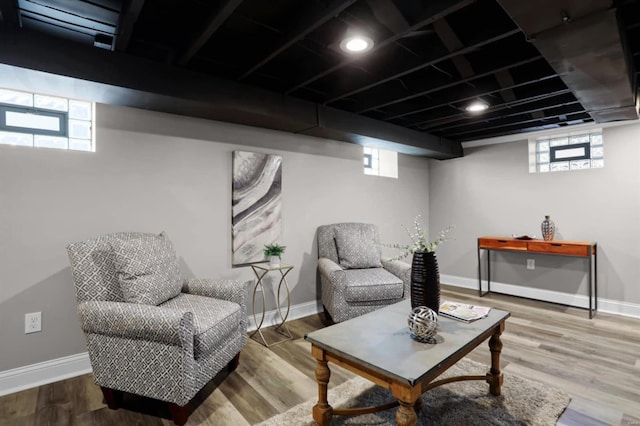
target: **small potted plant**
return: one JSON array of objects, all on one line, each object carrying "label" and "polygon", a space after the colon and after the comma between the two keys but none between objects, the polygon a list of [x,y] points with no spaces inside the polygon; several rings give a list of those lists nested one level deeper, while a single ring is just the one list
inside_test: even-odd
[{"label": "small potted plant", "polygon": [[275,243],[266,245],[263,251],[265,258],[269,260],[269,265],[272,267],[280,267],[281,256],[284,252],[287,246],[282,246]]}]

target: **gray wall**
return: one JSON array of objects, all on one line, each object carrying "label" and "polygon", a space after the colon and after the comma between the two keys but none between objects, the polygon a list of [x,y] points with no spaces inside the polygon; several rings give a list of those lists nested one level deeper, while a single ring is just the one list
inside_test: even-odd
[{"label": "gray wall", "polygon": [[[358,221],[378,223],[383,241],[404,242],[406,238],[400,224],[409,224],[418,212],[428,221],[428,159],[399,155],[399,180],[367,176],[362,172],[362,148],[355,145],[278,132],[112,106],[97,105],[97,152],[92,153],[0,146],[0,335],[0,371],[83,352],[85,347],[76,316],[75,296],[65,247],[68,243],[115,231],[166,232],[174,242],[185,276],[252,279],[250,268],[231,268],[231,162],[233,150],[246,150],[281,154],[283,158],[283,233],[281,242],[288,247],[283,260],[296,266],[288,279],[292,288],[292,304],[318,300],[315,268],[317,257],[315,231],[318,225],[342,221]],[[43,332],[24,335],[24,313],[43,311]]]},{"label": "gray wall", "polygon": [[[528,174],[528,146],[526,140],[465,149],[464,158],[430,163],[430,228],[435,231],[454,222],[456,239],[443,246],[438,257],[442,274],[458,277],[477,279],[477,237],[485,235],[510,235],[514,233],[534,233],[540,238],[540,222],[549,214],[556,225],[556,239],[579,240],[593,240],[598,242],[598,272],[599,298],[640,304],[640,287],[638,283],[640,264],[640,247],[637,243],[640,236],[640,124],[604,128],[605,168],[599,169],[542,174]],[[575,294],[586,294],[586,260],[573,258],[548,256],[524,256],[516,254],[497,254],[495,267],[491,270],[494,281]],[[536,258],[536,271],[526,270],[526,258]]]},{"label": "gray wall", "polygon": [[[399,154],[399,180],[362,175],[362,152],[359,146],[278,132],[105,105],[97,105],[97,153],[88,153],[0,146],[0,347],[0,371],[86,351],[76,316],[75,298],[65,247],[70,242],[109,232],[129,230],[168,233],[175,244],[185,276],[252,279],[250,268],[231,268],[230,246],[231,152],[238,149],[283,154],[283,244],[288,245],[284,260],[296,266],[290,277],[293,304],[317,300],[315,230],[318,225],[341,221],[364,221],[378,224],[384,242],[407,242],[400,224],[411,225],[414,216],[420,212],[432,233],[454,223],[456,239],[438,249],[441,274],[476,280],[476,237],[483,235],[502,235],[514,233],[538,233],[543,216],[550,213],[557,226],[557,238],[595,240],[599,243],[599,283],[602,298],[640,304],[639,268],[640,250],[635,243],[640,235],[640,167],[640,124],[605,129],[605,169],[566,173],[528,174],[526,141],[466,149],[464,158],[437,162]],[[586,291],[583,260],[537,256],[535,272],[526,270],[523,256],[499,255],[493,277],[496,281],[576,293]],[[43,332],[27,335],[23,333],[25,312],[43,312]]]}]

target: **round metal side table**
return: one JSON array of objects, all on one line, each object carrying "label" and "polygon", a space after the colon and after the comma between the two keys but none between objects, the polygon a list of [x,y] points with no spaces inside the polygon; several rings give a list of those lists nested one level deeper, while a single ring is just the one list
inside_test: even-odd
[{"label": "round metal side table", "polygon": [[[253,317],[257,328],[250,336],[259,335],[263,344],[268,347],[294,338],[285,323],[290,311],[290,292],[286,278],[286,275],[293,269],[293,265],[282,264],[276,267],[266,264],[258,264],[250,265],[257,278],[253,293]],[[263,334],[261,329],[263,325],[265,317],[266,300],[263,282],[263,278],[271,271],[279,271],[281,275],[277,290],[276,299],[276,305],[280,321],[275,328],[276,331],[285,336],[285,338],[275,342],[268,343]],[[256,304],[256,295],[259,287],[262,294],[262,310],[260,322],[257,321]],[[284,284],[286,291],[286,313],[283,315],[280,299],[281,290]]]}]

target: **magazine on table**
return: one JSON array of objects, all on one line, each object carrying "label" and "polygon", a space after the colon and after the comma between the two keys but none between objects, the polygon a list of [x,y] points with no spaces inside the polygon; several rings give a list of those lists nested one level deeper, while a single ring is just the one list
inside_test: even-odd
[{"label": "magazine on table", "polygon": [[440,306],[439,314],[447,317],[467,322],[471,322],[486,317],[489,313],[491,308],[483,306],[472,305],[463,303],[444,300]]}]

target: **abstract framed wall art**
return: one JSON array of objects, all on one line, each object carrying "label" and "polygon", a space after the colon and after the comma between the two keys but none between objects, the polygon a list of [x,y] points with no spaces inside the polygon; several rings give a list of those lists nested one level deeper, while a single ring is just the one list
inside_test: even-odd
[{"label": "abstract framed wall art", "polygon": [[239,266],[264,261],[263,249],[264,245],[278,242],[281,234],[281,199],[282,159],[281,155],[275,155],[242,151],[233,151],[232,201],[232,266]]}]

